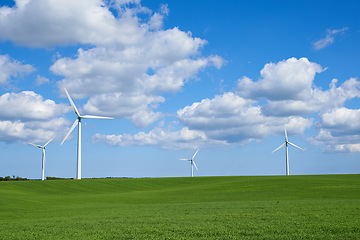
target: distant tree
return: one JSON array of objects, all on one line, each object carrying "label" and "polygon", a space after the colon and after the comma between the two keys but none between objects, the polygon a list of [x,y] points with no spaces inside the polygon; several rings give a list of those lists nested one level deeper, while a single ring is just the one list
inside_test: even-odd
[{"label": "distant tree", "polygon": [[67,178],[53,177],[48,177],[50,176],[46,177],[46,180],[63,180],[70,179],[72,178]]},{"label": "distant tree", "polygon": [[20,181],[29,180],[26,178],[22,178],[17,176],[16,178],[14,174],[12,178],[9,176],[3,177],[5,178],[1,177],[0,176],[0,181]]}]

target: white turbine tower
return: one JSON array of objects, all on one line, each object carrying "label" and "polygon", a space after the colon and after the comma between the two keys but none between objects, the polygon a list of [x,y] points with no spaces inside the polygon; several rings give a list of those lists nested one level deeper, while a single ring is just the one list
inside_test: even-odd
[{"label": "white turbine tower", "polygon": [[180,159],[178,160],[189,161],[191,162],[191,177],[193,177],[193,167],[194,165],[196,169],[198,172],[198,169],[195,163],[194,159],[199,150],[198,148],[197,150],[191,159]]},{"label": "white turbine tower", "polygon": [[78,136],[77,155],[77,172],[76,177],[77,179],[81,179],[81,120],[84,119],[114,119],[111,117],[106,117],[89,115],[85,115],[81,116],[75,105],[72,100],[69,94],[65,88],[64,89],[66,94],[68,98],[71,105],[72,105],[73,109],[77,116],[77,118],[65,137],[61,143],[61,146],[76,126],[77,124],[78,126]]},{"label": "white turbine tower", "polygon": [[289,175],[289,163],[288,150],[288,146],[289,144],[303,151],[305,151],[305,150],[294,144],[288,141],[287,132],[285,128],[285,141],[282,145],[275,149],[272,153],[273,153],[278,150],[284,146],[286,146],[286,175]]},{"label": "white turbine tower", "polygon": [[28,143],[34,146],[42,149],[42,178],[40,179],[44,180],[45,164],[45,152],[46,146],[56,137],[54,137],[51,139],[46,143],[42,146],[32,143]]}]

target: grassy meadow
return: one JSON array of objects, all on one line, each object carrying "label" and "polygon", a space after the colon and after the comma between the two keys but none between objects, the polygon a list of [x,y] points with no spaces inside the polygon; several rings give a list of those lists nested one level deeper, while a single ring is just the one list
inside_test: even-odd
[{"label": "grassy meadow", "polygon": [[0,182],[0,239],[360,239],[360,175],[322,175],[318,176],[282,176],[226,177],[162,178],[119,179],[98,179]]}]

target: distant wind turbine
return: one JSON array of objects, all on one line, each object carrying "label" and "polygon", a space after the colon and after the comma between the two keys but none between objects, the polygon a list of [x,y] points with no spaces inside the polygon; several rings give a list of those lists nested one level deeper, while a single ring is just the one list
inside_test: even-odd
[{"label": "distant wind turbine", "polygon": [[42,149],[42,178],[40,179],[44,180],[45,164],[45,152],[46,146],[56,137],[54,137],[51,139],[46,143],[42,146],[32,143],[28,143],[34,146]]},{"label": "distant wind turbine", "polygon": [[77,116],[77,118],[65,137],[61,143],[61,146],[76,126],[77,124],[78,126],[78,136],[77,155],[77,172],[76,177],[77,179],[81,179],[81,120],[84,119],[114,119],[111,117],[106,117],[89,115],[85,115],[81,116],[75,105],[66,89],[64,88],[66,94],[68,98],[71,105],[72,105],[73,109]]},{"label": "distant wind turbine", "polygon": [[195,163],[194,159],[199,150],[198,148],[197,150],[191,159],[180,159],[178,160],[189,161],[191,162],[191,177],[193,177],[193,167],[194,165],[196,169],[198,172],[198,169]]},{"label": "distant wind turbine", "polygon": [[305,150],[294,144],[288,141],[287,132],[285,128],[285,141],[282,145],[275,149],[272,153],[273,153],[278,150],[284,146],[286,146],[286,175],[289,175],[289,163],[288,150],[288,146],[289,144],[303,151],[305,151]]}]

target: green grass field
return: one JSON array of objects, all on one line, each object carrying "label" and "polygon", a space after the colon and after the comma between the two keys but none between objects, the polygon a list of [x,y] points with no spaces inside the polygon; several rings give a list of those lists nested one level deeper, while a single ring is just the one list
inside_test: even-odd
[{"label": "green grass field", "polygon": [[236,177],[157,178],[127,179],[94,179],[72,180],[0,182],[0,239],[360,239],[360,175],[325,175],[321,176],[287,176]]}]

